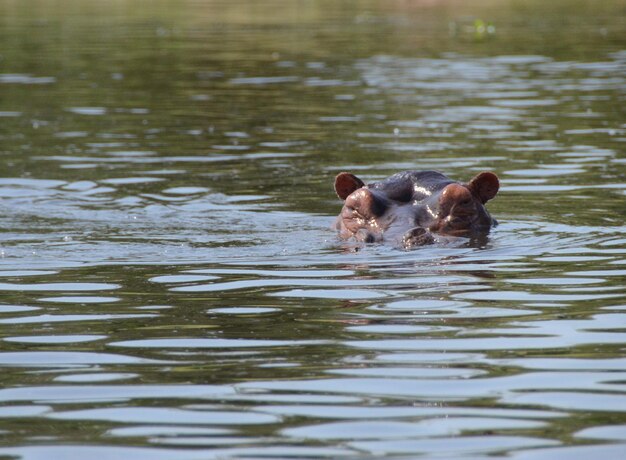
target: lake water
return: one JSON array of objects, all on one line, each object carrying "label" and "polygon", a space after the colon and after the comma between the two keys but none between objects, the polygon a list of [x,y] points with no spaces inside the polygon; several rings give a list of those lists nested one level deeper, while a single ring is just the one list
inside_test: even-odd
[{"label": "lake water", "polygon": [[[624,1],[365,1],[275,1],[49,2],[1,0],[0,17],[0,457],[25,459],[396,458],[623,458],[626,454],[626,116],[626,30]],[[334,175],[347,169],[371,182],[405,169],[436,169],[464,182],[483,169],[498,173],[503,188],[488,208],[501,223],[485,241],[433,245],[411,251],[339,241],[330,226],[341,205],[332,188]]]}]

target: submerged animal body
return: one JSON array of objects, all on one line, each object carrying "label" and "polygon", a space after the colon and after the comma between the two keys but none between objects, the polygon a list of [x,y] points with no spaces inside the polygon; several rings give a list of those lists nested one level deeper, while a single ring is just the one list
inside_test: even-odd
[{"label": "submerged animal body", "polygon": [[499,189],[499,178],[492,172],[481,172],[466,184],[457,182],[436,171],[405,171],[393,175],[383,181],[366,184],[352,173],[342,172],[335,177],[335,192],[345,202],[336,222],[336,228],[343,239],[354,239],[365,242],[387,242],[407,248],[433,243],[436,235],[459,237],[470,237],[484,235],[497,223],[486,210],[485,203],[495,197]]}]

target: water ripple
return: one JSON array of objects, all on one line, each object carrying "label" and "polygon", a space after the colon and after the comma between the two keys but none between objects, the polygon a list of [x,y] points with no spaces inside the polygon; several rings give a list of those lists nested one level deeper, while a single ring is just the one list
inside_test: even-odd
[{"label": "water ripple", "polygon": [[[245,8],[241,1],[208,10],[192,3],[154,9],[148,22],[130,4],[121,16],[95,1],[77,8],[64,0],[58,14],[48,8],[5,8],[7,34],[0,33],[3,96],[0,108],[3,176],[0,180],[1,367],[5,370],[0,392],[1,455],[29,459],[68,458],[138,459],[426,457],[621,458],[623,451],[624,346],[626,249],[623,95],[626,52],[619,49],[620,11],[615,0],[606,0],[600,8],[572,8],[565,0],[533,1],[524,11],[491,2],[447,8],[437,1],[425,8],[415,1],[338,6],[313,2],[276,8]],[[385,245],[340,241],[330,227],[341,206],[332,189],[333,177],[341,171],[356,171],[366,182],[380,180],[400,170],[437,169],[463,182],[484,170],[495,171],[502,181],[498,196],[487,207],[500,224],[482,238],[437,238],[434,244],[408,251]]]}]

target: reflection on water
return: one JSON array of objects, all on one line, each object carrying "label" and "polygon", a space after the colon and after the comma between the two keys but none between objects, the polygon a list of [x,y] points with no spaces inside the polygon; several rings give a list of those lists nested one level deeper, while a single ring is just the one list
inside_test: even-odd
[{"label": "reflection on water", "polygon": [[[150,13],[125,2],[109,5],[66,1],[68,16],[42,3],[0,2],[0,323],[1,328],[0,455],[22,458],[137,458],[141,459],[426,457],[621,458],[625,450],[624,381],[626,229],[624,219],[626,125],[623,117],[626,57],[620,2],[532,2],[532,7],[486,1],[469,6],[448,2],[265,3],[244,2],[157,2]],[[462,181],[486,168],[502,178],[501,194],[488,207],[501,223],[485,241],[453,241],[409,251],[339,241],[328,227],[341,207],[331,188],[336,172],[352,169],[370,182],[402,169],[438,169]]]}]

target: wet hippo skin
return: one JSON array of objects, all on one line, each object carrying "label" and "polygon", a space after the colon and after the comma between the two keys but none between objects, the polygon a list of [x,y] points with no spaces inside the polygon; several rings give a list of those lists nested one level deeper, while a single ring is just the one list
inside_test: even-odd
[{"label": "wet hippo skin", "polygon": [[336,228],[343,239],[354,239],[365,242],[387,242],[407,248],[434,243],[436,235],[459,237],[470,237],[484,235],[497,223],[486,210],[485,203],[495,197],[499,189],[499,179],[493,172],[482,172],[466,183],[459,183],[436,171],[405,171],[393,175],[383,181],[366,184],[352,173],[342,172],[335,177],[335,192],[345,202],[336,222]]}]

